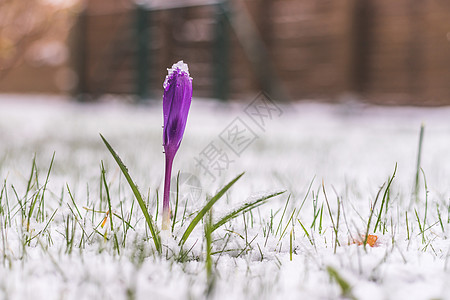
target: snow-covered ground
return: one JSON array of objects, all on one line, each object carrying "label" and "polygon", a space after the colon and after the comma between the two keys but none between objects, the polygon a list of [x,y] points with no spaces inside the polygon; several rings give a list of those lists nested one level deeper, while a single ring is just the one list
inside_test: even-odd
[{"label": "snow-covered ground", "polygon": [[[0,299],[225,299],[450,299],[450,121],[450,108],[387,108],[352,104],[336,105],[314,104],[306,102],[287,105],[247,101],[225,105],[194,98],[182,145],[175,159],[174,172],[181,171],[178,213],[173,235],[163,238],[163,254],[158,254],[139,206],[113,158],[100,139],[100,132],[121,157],[148,204],[150,213],[156,218],[160,211],[164,166],[161,142],[162,107],[159,101],[145,106],[133,106],[111,101],[86,105],[39,96],[0,95]],[[216,220],[244,202],[277,191],[286,191],[265,204],[237,217],[212,233],[212,273],[207,276],[204,224],[199,224],[187,241],[181,253],[177,243],[195,213],[223,186],[245,170],[245,174],[212,208],[212,219]],[[425,124],[418,194],[414,193],[420,125]],[[101,175],[101,161],[105,166],[113,217],[113,232],[109,216],[101,227],[109,207]],[[368,229],[377,239],[374,247],[359,245]],[[46,184],[53,153],[54,161]],[[395,169],[395,178],[388,185]]]}]

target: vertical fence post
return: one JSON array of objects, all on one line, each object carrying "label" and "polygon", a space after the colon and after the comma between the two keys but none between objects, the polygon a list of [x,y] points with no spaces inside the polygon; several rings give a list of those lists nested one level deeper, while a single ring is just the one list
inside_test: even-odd
[{"label": "vertical fence post", "polygon": [[229,96],[229,66],[230,62],[229,57],[229,31],[227,14],[229,14],[229,8],[228,1],[226,0],[218,3],[216,7],[215,16],[216,21],[213,51],[214,86],[214,97],[223,101],[227,100]]},{"label": "vertical fence post", "polygon": [[73,48],[76,49],[73,54],[74,60],[73,60],[75,72],[76,71],[78,78],[77,86],[74,91],[73,91],[77,100],[81,102],[86,101],[86,93],[88,92],[87,63],[87,44],[86,42],[88,29],[87,24],[88,15],[85,8],[79,15],[75,27],[74,32],[75,32]]},{"label": "vertical fence post", "polygon": [[147,99],[149,95],[148,90],[149,79],[148,72],[149,59],[148,52],[149,35],[148,28],[148,16],[149,12],[146,8],[140,5],[136,5],[136,21],[135,25],[136,35],[136,45],[137,49],[136,62],[136,76],[135,80],[136,88],[136,93],[140,101]]},{"label": "vertical fence post", "polygon": [[[273,12],[273,0],[263,0],[259,2],[258,9],[259,14],[256,18],[255,22],[257,33],[259,33],[260,42],[264,49],[259,50],[265,52],[265,59],[260,59],[260,65],[259,70],[256,71],[261,74],[257,74],[259,89],[265,90],[269,95],[276,95],[277,91],[276,90],[274,78],[277,75],[273,72],[276,70],[271,68],[269,59],[271,59],[270,51],[273,49],[272,41],[273,39],[273,32],[272,34],[273,22],[271,16]],[[253,38],[257,38],[256,36]]]},{"label": "vertical fence post", "polygon": [[407,53],[408,77],[408,87],[409,91],[415,99],[416,103],[421,103],[424,89],[423,69],[424,61],[424,50],[426,43],[424,40],[424,35],[423,31],[425,27],[426,23],[422,21],[424,19],[424,15],[425,8],[422,1],[412,0],[409,7],[409,27],[408,25],[409,33],[409,38],[408,45],[409,53]]},{"label": "vertical fence post", "polygon": [[369,0],[354,0],[351,7],[352,11],[351,13],[352,17],[351,35],[350,38],[352,43],[350,68],[350,89],[360,95],[364,95],[366,92],[370,92],[368,89],[371,77],[371,70],[369,53],[372,46],[373,38],[373,28],[374,10],[371,6]]}]

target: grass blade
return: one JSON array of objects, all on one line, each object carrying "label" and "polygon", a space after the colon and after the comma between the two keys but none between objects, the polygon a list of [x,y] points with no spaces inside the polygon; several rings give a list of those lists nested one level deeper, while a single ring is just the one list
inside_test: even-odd
[{"label": "grass blade", "polygon": [[211,208],[227,191],[232,186],[243,176],[245,172],[243,172],[231,181],[224,187],[213,197],[209,200],[206,204],[198,213],[191,222],[186,230],[183,235],[179,243],[180,246],[184,244],[191,233],[195,227],[198,223]]},{"label": "grass blade", "polygon": [[288,197],[285,205],[284,208],[283,212],[281,216],[280,221],[279,223],[276,231],[275,234],[276,236],[278,233],[278,231],[281,231],[282,223],[284,216],[286,212],[287,206],[288,206],[291,195],[288,196],[290,197]]},{"label": "grass blade", "polygon": [[326,269],[331,279],[332,279],[338,284],[341,289],[342,295],[343,298],[350,299],[357,299],[353,296],[352,292],[352,288],[348,281],[343,278],[336,269],[328,265]]},{"label": "grass blade", "polygon": [[419,139],[417,157],[416,167],[415,182],[414,187],[415,187],[414,192],[416,203],[419,199],[419,195],[418,197],[419,189],[419,178],[421,166],[421,158],[423,142],[424,132],[425,127],[424,123],[422,123],[420,128]]},{"label": "grass blade", "polygon": [[119,244],[118,242],[117,235],[114,229],[113,216],[111,204],[111,200],[110,196],[109,189],[106,179],[106,170],[105,172],[103,161],[101,162],[101,166],[102,180],[104,185],[108,203],[108,209],[110,217],[109,219],[110,221],[110,229],[113,234],[115,247],[116,247],[118,255],[120,256]]},{"label": "grass blade", "polygon": [[137,187],[130,176],[127,168],[124,164],[120,158],[111,146],[101,134],[100,135],[106,146],[114,158],[126,179],[130,186],[134,194],[143,213],[152,236],[156,248],[158,252],[162,252],[160,238],[156,230],[156,226],[153,222],[152,218],[148,212],[147,208]]},{"label": "grass blade", "polygon": [[26,201],[28,194],[31,188],[31,184],[34,173],[37,167],[36,166],[36,154],[34,154],[32,165],[31,171],[27,184],[26,192],[24,197],[25,201]]},{"label": "grass blade", "polygon": [[367,224],[366,230],[363,243],[364,247],[364,249],[366,249],[367,241],[369,233],[370,227],[370,226],[375,209],[377,203],[381,192],[386,184],[387,183],[383,183],[383,184],[378,191],[374,201],[372,207]]},{"label": "grass blade", "polygon": [[206,294],[209,298],[213,290],[214,286],[214,276],[213,272],[212,253],[212,236],[211,238],[212,232],[212,217],[210,209],[208,213],[205,217],[205,225],[204,229],[206,244],[206,254],[205,265],[207,276],[207,287]]},{"label": "grass blade", "polygon": [[46,191],[49,180],[50,175],[54,162],[55,156],[55,152],[53,152],[52,158],[50,164],[47,174],[45,182],[43,186],[41,197],[38,209],[37,216],[38,217],[40,213],[41,215],[41,219],[43,222],[45,217],[44,214],[44,205],[45,201],[44,203],[45,190]]},{"label": "grass blade", "polygon": [[390,190],[391,185],[395,177],[397,169],[397,164],[396,162],[395,167],[392,175],[388,180],[388,181],[383,197],[377,220],[375,225],[374,228],[374,232],[376,232],[377,228],[380,223],[383,209],[384,206]]},{"label": "grass blade", "polygon": [[68,184],[66,183],[67,190],[70,198],[72,202],[72,203],[77,211],[78,215],[79,215],[80,219],[84,219],[83,218],[77,206],[75,201]]},{"label": "grass blade", "polygon": [[270,199],[274,197],[282,194],[286,192],[287,191],[281,191],[264,196],[254,201],[248,202],[244,204],[240,207],[237,209],[232,211],[222,218],[216,223],[212,226],[212,231],[214,231],[232,219],[238,217],[241,213],[245,213],[255,208],[264,204]]},{"label": "grass blade", "polygon": [[314,246],[314,244],[308,232],[304,226],[298,218],[297,220],[301,226],[307,237],[311,244],[312,245]]},{"label": "grass blade", "polygon": [[290,261],[292,261],[293,247],[293,227],[290,232]]}]

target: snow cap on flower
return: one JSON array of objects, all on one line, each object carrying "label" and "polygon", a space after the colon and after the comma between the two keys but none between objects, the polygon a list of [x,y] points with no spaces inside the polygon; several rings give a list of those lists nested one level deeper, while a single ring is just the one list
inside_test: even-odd
[{"label": "snow cap on flower", "polygon": [[189,74],[188,66],[182,60],[176,63],[169,69],[163,85],[164,89],[163,104],[164,126],[163,139],[163,143],[166,155],[168,155],[173,158],[180,145],[184,132],[192,97],[192,79]]}]

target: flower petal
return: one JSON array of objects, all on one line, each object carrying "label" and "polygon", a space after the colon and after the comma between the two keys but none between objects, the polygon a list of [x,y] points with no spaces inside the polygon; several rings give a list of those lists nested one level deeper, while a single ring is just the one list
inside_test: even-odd
[{"label": "flower petal", "polygon": [[184,132],[192,97],[192,78],[190,78],[187,65],[180,61],[172,66],[172,68],[167,70],[169,73],[166,77],[164,84],[163,108],[164,120],[164,128],[163,141],[166,154],[172,155],[174,156],[180,145]]}]

